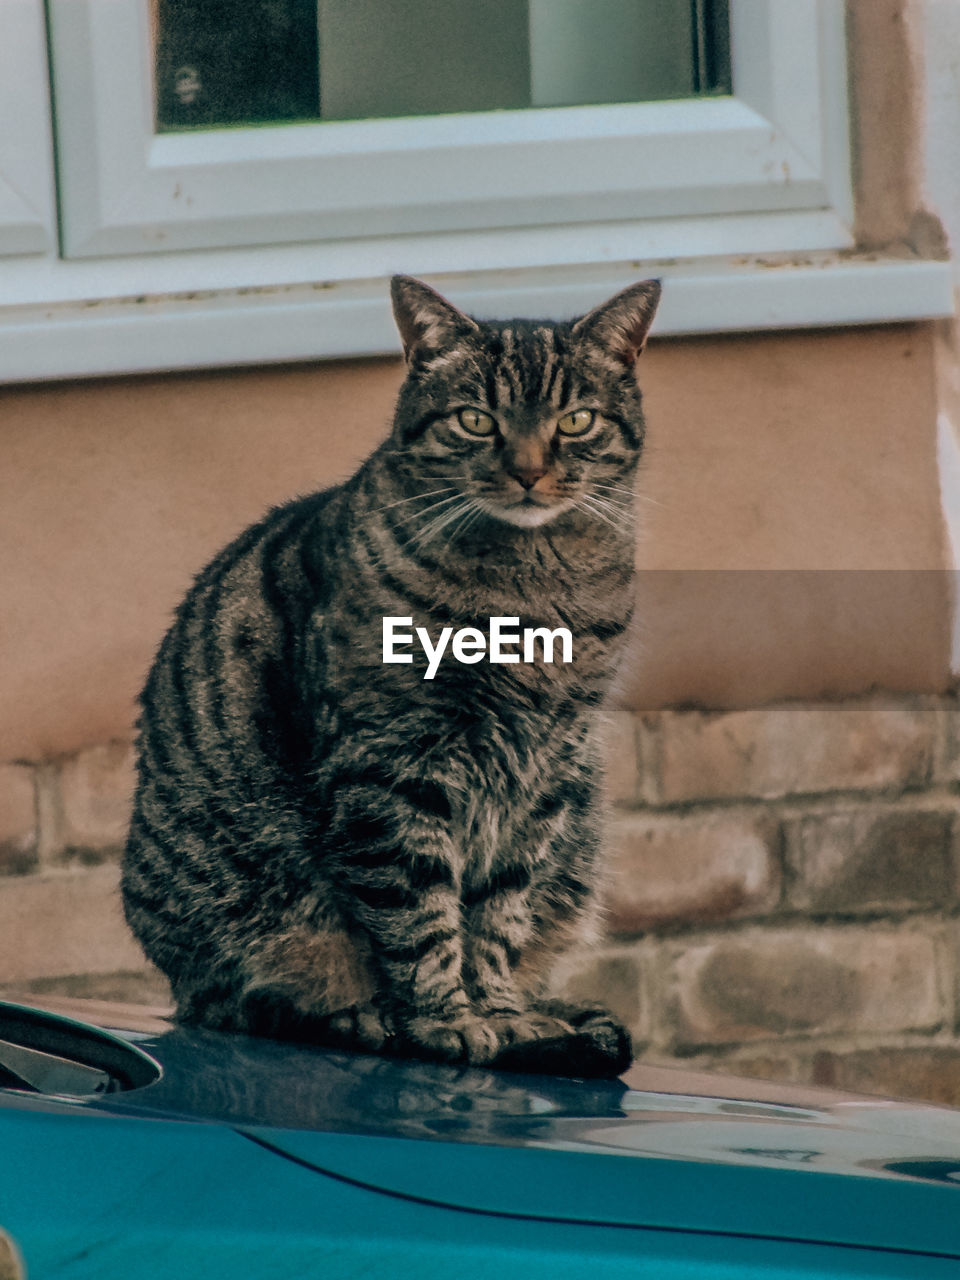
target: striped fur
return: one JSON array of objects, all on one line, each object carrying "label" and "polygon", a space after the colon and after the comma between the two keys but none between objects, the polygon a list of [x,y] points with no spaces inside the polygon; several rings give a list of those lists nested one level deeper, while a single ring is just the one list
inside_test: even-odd
[{"label": "striped fur", "polygon": [[[392,434],[344,485],[278,507],[233,542],[197,577],[161,646],[141,697],[139,778],[123,873],[125,915],[149,957],[170,977],[182,1020],[211,1027],[446,1060],[588,1074],[618,1072],[630,1057],[626,1034],[607,1014],[543,1001],[552,961],[593,927],[599,881],[598,730],[604,701],[630,619],[633,593],[633,481],[645,430],[633,368],[660,294],[656,281],[637,284],[574,324],[474,322],[416,280],[396,278],[393,304],[408,361]],[[573,633],[573,663],[499,665],[445,661],[428,683],[418,648],[410,665],[383,665],[383,616],[409,616],[435,636],[442,626],[486,628],[490,616],[520,617],[522,626],[568,627]],[[472,435],[457,415],[462,407],[486,413],[497,426],[490,436]],[[578,408],[593,411],[584,436],[564,436],[557,425]]]}]

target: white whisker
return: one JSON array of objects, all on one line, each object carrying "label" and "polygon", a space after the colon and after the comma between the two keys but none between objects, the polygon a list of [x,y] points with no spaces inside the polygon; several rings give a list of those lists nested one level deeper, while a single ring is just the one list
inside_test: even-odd
[{"label": "white whisker", "polygon": [[434,537],[472,506],[472,499],[464,495],[457,495],[460,500],[461,505],[442,512],[426,525],[414,533],[411,540],[422,546],[429,540]]},{"label": "white whisker", "polygon": [[594,494],[588,495],[592,504],[605,511],[616,518],[623,520],[628,519],[632,513],[632,509],[623,504],[605,499]]},{"label": "white whisker", "polygon": [[[578,507],[587,511],[620,533],[629,533],[629,524],[623,517],[622,510],[617,509],[600,499],[595,495],[583,494],[577,503]],[[611,516],[611,510],[616,514]]]},{"label": "white whisker", "polygon": [[370,515],[374,515],[386,510],[411,502],[445,493],[451,492],[456,486],[449,485],[438,489],[402,498],[374,509],[369,512]]},{"label": "white whisker", "polygon": [[402,519],[396,522],[397,526],[408,524],[426,517],[440,508],[445,507],[452,503],[462,499],[463,495],[458,491],[451,496],[439,499],[438,501],[431,503],[425,508],[412,514],[408,514]]},{"label": "white whisker", "polygon": [[596,501],[608,507],[609,509],[624,513],[632,511],[632,504],[625,501],[621,498],[598,494],[594,492],[589,495]]},{"label": "white whisker", "polygon": [[485,509],[482,504],[471,498],[468,519],[460,527],[457,531],[460,535],[464,534],[477,520],[480,516],[486,514]]},{"label": "white whisker", "polygon": [[662,507],[666,504],[642,492],[607,482],[599,481],[591,481],[593,490],[602,490],[626,495],[633,500],[653,506]]},{"label": "white whisker", "polygon": [[597,491],[631,500],[637,496],[634,490],[626,487],[605,482],[595,480],[590,482],[592,490]]}]

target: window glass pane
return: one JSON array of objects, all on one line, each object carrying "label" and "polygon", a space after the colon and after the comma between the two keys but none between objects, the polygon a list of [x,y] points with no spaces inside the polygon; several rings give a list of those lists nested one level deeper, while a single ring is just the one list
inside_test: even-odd
[{"label": "window glass pane", "polygon": [[404,4],[372,0],[320,0],[320,101],[322,118],[333,119],[432,114],[530,106],[530,59],[526,0],[408,0]]},{"label": "window glass pane", "polygon": [[152,0],[155,32],[157,121],[160,129],[303,120],[331,120],[650,100],[729,91],[727,0],[402,0]]},{"label": "window glass pane", "polygon": [[154,0],[156,117],[160,129],[317,118],[318,112],[317,0]]},{"label": "window glass pane", "polygon": [[542,0],[529,0],[532,106],[552,106],[618,102],[689,96],[694,93],[692,9],[686,0]]}]

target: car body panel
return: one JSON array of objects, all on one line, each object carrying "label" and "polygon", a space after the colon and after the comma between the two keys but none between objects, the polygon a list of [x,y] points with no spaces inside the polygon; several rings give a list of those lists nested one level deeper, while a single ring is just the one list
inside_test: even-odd
[{"label": "car body panel", "polygon": [[369,1187],[435,1204],[496,1214],[735,1235],[749,1235],[960,1256],[960,1188],[805,1171],[788,1167],[754,1168],[734,1164],[652,1158],[621,1160],[578,1150],[512,1149],[507,1165],[503,1148],[419,1141],[414,1149],[408,1140],[262,1130],[252,1131],[276,1150],[298,1157],[305,1165]]},{"label": "car body panel", "polygon": [[[373,1191],[318,1174],[271,1153],[224,1126],[10,1110],[0,1114],[0,1144],[8,1155],[0,1196],[0,1217],[24,1258],[30,1280],[129,1280],[133,1277],[227,1280],[317,1275],[398,1280],[448,1280],[452,1269],[471,1280],[497,1280],[522,1275],[525,1280],[677,1280],[811,1280],[828,1276],[890,1280],[907,1274],[920,1280],[946,1280],[957,1275],[957,1260],[879,1250],[842,1249],[763,1238],[597,1226],[447,1209]],[[515,1150],[493,1150],[499,1181],[513,1182]],[[407,1142],[414,1160],[419,1143]],[[9,1153],[21,1153],[10,1168]]]},{"label": "car body panel", "polygon": [[[265,1275],[433,1275],[541,1277],[680,1277],[956,1276],[960,1255],[960,1110],[709,1078],[714,1094],[685,1092],[693,1077],[656,1067],[645,1075],[658,1089],[629,1088],[625,1082],[563,1080],[348,1054],[159,1024],[119,1037],[159,1070],[138,1070],[139,1086],[85,1098],[0,1089],[0,1220],[25,1258],[29,1278]],[[60,1048],[71,1024],[54,1027]],[[643,1082],[644,1068],[633,1068],[627,1080]]]}]

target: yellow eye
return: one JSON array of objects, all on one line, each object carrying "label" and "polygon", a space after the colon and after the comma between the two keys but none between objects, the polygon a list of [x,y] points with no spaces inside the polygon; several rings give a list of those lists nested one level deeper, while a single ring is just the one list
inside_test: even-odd
[{"label": "yellow eye", "polygon": [[557,428],[560,433],[569,436],[581,436],[587,433],[593,425],[595,417],[593,410],[579,409],[566,414],[557,422]]},{"label": "yellow eye", "polygon": [[459,411],[457,416],[461,426],[470,434],[483,437],[493,435],[496,430],[496,420],[489,414],[473,408],[464,408]]}]

